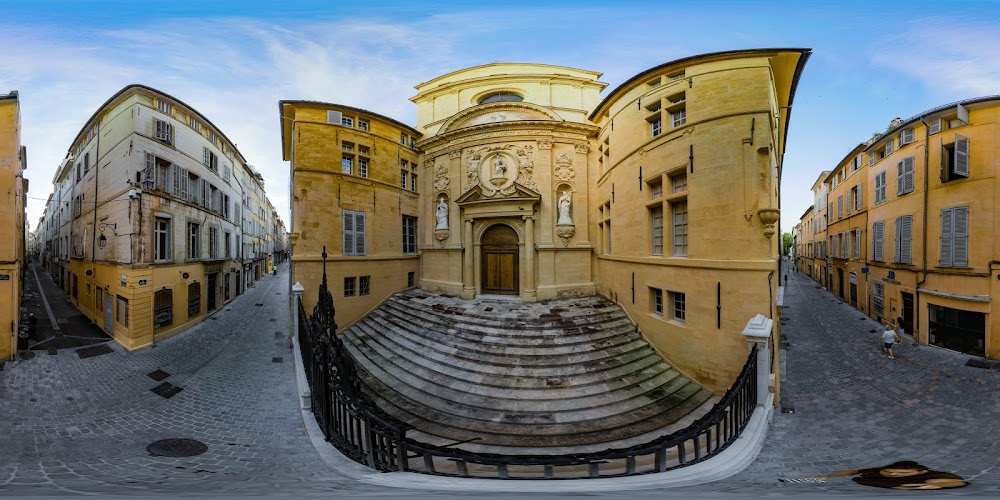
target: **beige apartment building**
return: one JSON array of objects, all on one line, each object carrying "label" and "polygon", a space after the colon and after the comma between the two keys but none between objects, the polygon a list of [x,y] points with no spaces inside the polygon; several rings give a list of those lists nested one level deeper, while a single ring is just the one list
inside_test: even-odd
[{"label": "beige apartment building", "polygon": [[[360,109],[325,103],[283,100],[280,105],[284,159],[291,161],[293,201],[291,224],[293,279],[306,286],[305,304],[315,304],[322,247],[326,245],[339,326],[346,327],[394,292],[412,286],[465,298],[510,296],[526,302],[600,294],[620,303],[653,346],[674,366],[716,392],[729,387],[746,360],[746,341],[740,333],[754,314],[775,317],[780,249],[778,191],[789,113],[799,75],[811,51],[803,49],[758,49],[706,54],[669,62],[642,72],[601,97],[605,86],[597,72],[542,64],[494,63],[456,71],[416,85],[417,124],[414,128]],[[367,277],[370,297],[356,298],[361,277]]]},{"label": "beige apartment building", "polygon": [[825,286],[828,282],[828,260],[827,237],[827,202],[829,195],[828,187],[825,181],[831,171],[823,171],[811,187],[814,202],[812,209],[805,212],[804,217],[809,216],[800,221],[803,225],[803,241],[805,252],[799,263],[799,270]]},{"label": "beige apartment building", "polygon": [[824,181],[830,191],[828,242],[832,257],[830,290],[881,322],[901,324],[918,342],[994,359],[1000,358],[1000,325],[994,298],[1000,290],[1000,275],[993,265],[1000,260],[1000,250],[996,245],[996,192],[1000,187],[995,172],[1000,150],[997,141],[1000,98],[989,96],[941,106],[904,120],[895,118],[886,132],[853,149]]},{"label": "beige apartment building", "polygon": [[143,85],[129,85],[108,99],[81,128],[53,180],[53,191],[40,224],[46,225],[39,244],[43,260],[72,303],[127,349],[137,349],[175,334],[200,321],[232,299],[263,273],[263,242],[268,236],[262,208],[265,204],[261,177],[246,161],[229,138],[205,116],[173,96]]},{"label": "beige apartment building", "polygon": [[0,191],[4,197],[0,210],[0,361],[13,360],[17,353],[18,334],[22,325],[20,314],[26,265],[26,229],[25,210],[28,181],[23,177],[27,166],[27,150],[21,143],[20,102],[18,92],[14,91],[0,95]]}]

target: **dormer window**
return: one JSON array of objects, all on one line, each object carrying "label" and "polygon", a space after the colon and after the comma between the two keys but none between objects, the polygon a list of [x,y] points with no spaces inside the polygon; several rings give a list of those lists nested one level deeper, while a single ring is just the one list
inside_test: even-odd
[{"label": "dormer window", "polygon": [[486,104],[496,102],[521,102],[524,100],[522,96],[511,92],[494,92],[496,93],[491,93],[483,97],[479,100],[479,104]]}]

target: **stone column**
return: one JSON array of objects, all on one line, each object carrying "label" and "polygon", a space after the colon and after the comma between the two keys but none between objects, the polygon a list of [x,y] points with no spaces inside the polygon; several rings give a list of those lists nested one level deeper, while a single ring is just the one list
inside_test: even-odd
[{"label": "stone column", "polygon": [[295,282],[291,289],[292,293],[292,299],[291,303],[292,309],[292,322],[291,320],[292,330],[289,339],[289,345],[293,346],[293,339],[297,337],[299,329],[299,320],[297,312],[305,288],[299,282]]},{"label": "stone column", "polygon": [[462,274],[463,286],[462,299],[473,299],[475,295],[474,277],[473,244],[473,220],[464,220],[464,225],[462,237],[462,241],[464,249]]},{"label": "stone column", "polygon": [[750,320],[742,333],[746,338],[748,345],[748,353],[756,344],[757,350],[756,360],[757,366],[757,405],[762,406],[767,403],[768,391],[768,384],[770,372],[770,356],[769,341],[774,321],[758,314]]},{"label": "stone column", "polygon": [[525,223],[525,284],[523,298],[524,302],[537,302],[535,266],[535,243],[533,218],[529,216],[524,217]]}]

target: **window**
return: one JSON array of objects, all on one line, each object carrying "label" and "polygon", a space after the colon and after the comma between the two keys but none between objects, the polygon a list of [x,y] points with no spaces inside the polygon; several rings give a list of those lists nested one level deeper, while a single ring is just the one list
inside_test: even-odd
[{"label": "window", "polygon": [[203,164],[209,167],[214,172],[218,173],[218,157],[215,153],[211,151],[205,146],[203,149]]},{"label": "window", "polygon": [[663,315],[663,293],[661,289],[651,288],[651,297],[652,313],[661,316]]},{"label": "window", "polygon": [[218,146],[219,140],[218,141],[218,136],[213,132],[209,132],[209,139],[210,141],[213,145]]},{"label": "window", "polygon": [[413,254],[417,253],[416,234],[416,225],[417,219],[414,217],[403,216],[402,220],[403,238],[403,253],[408,254]]},{"label": "window", "polygon": [[155,122],[155,138],[163,141],[169,144],[172,144],[172,125],[165,121],[156,119]]},{"label": "window", "polygon": [[188,119],[188,126],[197,132],[200,132],[201,128],[200,122],[198,122],[196,118],[193,116],[189,116]]},{"label": "window", "polygon": [[943,209],[941,213],[940,266],[947,267],[968,267],[968,206],[962,206]]},{"label": "window", "polygon": [[341,124],[344,126],[353,128],[354,124],[354,121],[352,117],[350,117],[342,116]]},{"label": "window", "polygon": [[687,178],[686,174],[678,174],[670,177],[671,185],[671,190],[674,194],[683,192],[687,190]]},{"label": "window", "polygon": [[970,176],[969,165],[969,139],[956,133],[954,143],[950,144],[942,145],[941,162],[940,174],[942,183],[962,178],[967,178]]},{"label": "window", "polygon": [[363,120],[359,119],[358,122],[358,126],[361,130],[368,131],[369,131],[369,123],[367,120]]},{"label": "window", "polygon": [[72,276],[71,285],[71,294],[74,299],[78,299],[78,275],[74,273]]},{"label": "window", "polygon": [[400,140],[401,144],[405,146],[407,143],[407,137],[405,133],[401,133]]},{"label": "window", "polygon": [[88,152],[84,154],[83,163],[84,173],[89,172],[89,166],[90,168],[89,159],[89,152]]},{"label": "window", "polygon": [[931,121],[928,126],[928,134],[935,134],[941,131],[942,119],[938,118]]},{"label": "window", "polygon": [[360,177],[367,178],[369,169],[369,160],[366,158],[359,158],[358,163],[358,173]]},{"label": "window", "polygon": [[172,115],[172,105],[162,100],[157,99],[157,109],[162,112],[168,115]]},{"label": "window", "polygon": [[687,203],[685,201],[672,204],[673,252],[673,256],[686,256],[688,251],[688,232],[687,209]]},{"label": "window", "polygon": [[200,235],[200,224],[196,223],[187,223],[188,231],[187,230],[188,237],[188,259],[195,260],[201,258],[201,251],[200,244],[201,240]]},{"label": "window", "polygon": [[415,286],[415,272],[411,271],[407,273],[407,288],[411,288]]},{"label": "window", "polygon": [[669,293],[672,306],[672,319],[676,321],[684,322],[686,317],[685,293],[671,292]]},{"label": "window", "polygon": [[880,316],[884,315],[884,284],[880,281],[874,281],[872,285],[873,287],[873,303],[875,312]]},{"label": "window", "polygon": [[510,92],[495,92],[479,99],[479,104],[486,104],[496,102],[519,102],[523,101],[523,97],[517,94]]},{"label": "window", "polygon": [[650,209],[652,242],[652,255],[663,255],[663,210],[661,205]]},{"label": "window", "polygon": [[365,225],[366,221],[364,212],[357,211],[343,210],[343,255],[366,255],[365,240]]},{"label": "window", "polygon": [[677,110],[670,113],[671,119],[672,127],[677,127],[686,123],[686,109],[682,108],[682,109]]},{"label": "window", "polygon": [[900,132],[898,140],[898,149],[910,143],[914,142],[914,130],[911,128],[907,128]]},{"label": "window", "polygon": [[882,171],[875,175],[875,182],[874,203],[877,204],[882,203],[886,201],[886,172]]},{"label": "window", "polygon": [[663,187],[662,180],[658,177],[654,180],[649,182],[649,186],[650,196],[653,200],[661,198],[663,194]]},{"label": "window", "polygon": [[854,239],[853,252],[853,257],[856,261],[861,258],[860,252],[861,248],[861,238],[862,238],[860,229],[854,230],[854,234],[853,241]]},{"label": "window", "polygon": [[657,118],[650,122],[651,137],[655,137],[661,134],[662,126],[662,118]]},{"label": "window", "polygon": [[840,251],[840,257],[846,260],[849,256],[850,240],[851,233],[845,232],[840,235],[841,240],[840,242],[841,246]]},{"label": "window", "polygon": [[116,322],[128,328],[129,322],[129,302],[127,298],[117,295],[116,319]]},{"label": "window", "polygon": [[359,296],[365,296],[370,295],[370,276],[361,276],[359,279]]},{"label": "window", "polygon": [[356,277],[344,277],[344,297],[351,297],[356,295]]},{"label": "window", "polygon": [[173,320],[173,303],[172,290],[168,289],[162,289],[154,293],[154,302],[153,321],[154,331],[172,324]]},{"label": "window", "polygon": [[410,190],[413,192],[417,192],[417,177],[416,173],[411,173],[410,178]]},{"label": "window", "polygon": [[193,282],[188,285],[188,309],[187,307],[188,318],[196,316],[200,313],[201,303],[201,285],[197,282]]},{"label": "window", "polygon": [[869,166],[873,166],[876,160],[876,158],[875,153],[870,153],[868,156],[868,162]]},{"label": "window", "polygon": [[353,174],[353,157],[349,156],[342,156],[342,173],[347,174]]},{"label": "window", "polygon": [[894,261],[898,263],[912,264],[912,215],[904,215],[896,218],[895,244]]},{"label": "window", "polygon": [[886,144],[884,148],[884,156],[882,157],[889,156],[893,151],[893,143],[890,139]]},{"label": "window", "polygon": [[864,184],[860,182],[854,189],[855,192],[854,197],[855,210],[859,212],[862,208],[862,197],[863,193],[862,184]]},{"label": "window", "polygon": [[669,75],[668,76],[668,81],[670,82],[678,80],[683,79],[685,75],[684,71],[683,71]]},{"label": "window", "polygon": [[914,190],[914,157],[907,157],[898,163],[897,168],[897,195],[907,194]]},{"label": "window", "polygon": [[74,219],[80,216],[82,212],[83,194],[74,197],[72,208],[72,216]]},{"label": "window", "polygon": [[169,261],[172,257],[171,229],[170,218],[154,217],[154,261]]},{"label": "window", "polygon": [[219,245],[218,238],[219,228],[210,226],[209,229],[209,259],[219,259]]},{"label": "window", "polygon": [[228,259],[232,257],[231,250],[231,232],[224,232],[224,258]]},{"label": "window", "polygon": [[402,189],[406,189],[407,187],[407,178],[409,174],[410,173],[406,170],[401,170],[400,184]]},{"label": "window", "polygon": [[873,224],[873,261],[884,261],[884,221],[878,221]]},{"label": "window", "polygon": [[843,217],[844,210],[844,200],[842,195],[838,196],[837,205],[837,217],[838,219]]},{"label": "window", "polygon": [[342,144],[342,149],[345,151],[349,152],[353,152],[354,150],[354,143],[345,142],[343,143]]}]

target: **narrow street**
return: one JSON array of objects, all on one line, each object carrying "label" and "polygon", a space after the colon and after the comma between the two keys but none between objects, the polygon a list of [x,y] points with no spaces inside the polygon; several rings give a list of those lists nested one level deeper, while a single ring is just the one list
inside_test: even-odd
[{"label": "narrow street", "polygon": [[[200,325],[149,348],[130,353],[109,341],[110,353],[83,358],[73,349],[43,350],[31,359],[9,362],[0,374],[0,426],[8,432],[0,462],[0,495],[120,494],[137,496],[188,493],[211,495],[325,496],[434,498],[467,496],[459,492],[387,490],[344,477],[321,461],[305,430],[297,404],[292,358],[287,339],[287,266],[281,266],[278,277],[268,276]],[[881,350],[878,325],[801,274],[790,274],[785,296],[784,339],[785,380],[781,411],[776,412],[766,445],[754,464],[740,474],[719,482],[671,490],[608,493],[606,497],[661,498],[668,495],[700,498],[721,496],[883,495],[891,491],[858,485],[845,476],[817,484],[781,483],[779,478],[799,478],[911,459],[935,470],[957,473],[973,484],[934,495],[998,496],[1000,487],[1000,371],[964,366],[969,356],[904,340],[892,361]],[[207,452],[191,457],[152,456],[146,449],[152,442],[169,438],[191,438],[207,445]],[[150,391],[165,382],[179,389],[169,399]],[[477,497],[544,498],[550,495],[496,494],[477,492]],[[159,369],[168,375],[158,382],[149,376]]]}]

